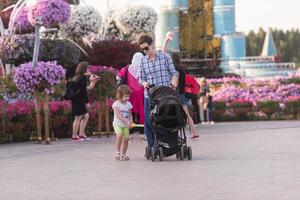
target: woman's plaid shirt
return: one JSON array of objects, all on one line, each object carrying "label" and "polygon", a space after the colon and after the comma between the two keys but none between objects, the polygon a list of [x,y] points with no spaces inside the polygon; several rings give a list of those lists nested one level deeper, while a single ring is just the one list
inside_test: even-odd
[{"label": "woman's plaid shirt", "polygon": [[[146,81],[149,85],[162,86],[170,86],[171,81],[173,76],[177,76],[178,78],[178,73],[175,69],[171,56],[169,54],[158,51],[156,55],[156,57],[154,61],[153,61],[147,56],[143,57],[140,65],[139,72],[139,83],[141,84]],[[143,95],[147,96],[146,90]]]}]

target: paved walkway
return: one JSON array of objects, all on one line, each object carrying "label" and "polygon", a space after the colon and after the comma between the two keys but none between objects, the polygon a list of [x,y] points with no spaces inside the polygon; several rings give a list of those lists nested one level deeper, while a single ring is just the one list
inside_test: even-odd
[{"label": "paved walkway", "polygon": [[149,200],[171,199],[186,200],[300,200],[300,121],[281,121],[277,122],[256,122],[222,123],[211,126],[202,126],[198,128],[201,133],[201,139],[188,142],[193,148],[193,161],[177,161],[173,156],[162,162],[156,162],[146,161],[143,157],[145,143],[139,142],[137,134],[134,142],[130,144],[129,151],[131,161],[123,162],[112,160],[114,149],[113,138],[95,138],[89,142],[73,142],[69,140],[60,140],[48,146],[28,143],[0,145],[0,200]]}]

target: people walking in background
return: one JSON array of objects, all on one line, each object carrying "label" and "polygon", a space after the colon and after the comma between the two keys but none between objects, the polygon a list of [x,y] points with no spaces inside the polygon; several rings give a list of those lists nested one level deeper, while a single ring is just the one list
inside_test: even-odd
[{"label": "people walking in background", "polygon": [[[179,55],[174,53],[173,52],[172,57],[173,61],[175,66],[175,68],[179,73],[178,89],[180,101],[181,101],[183,108],[187,116],[188,122],[191,132],[191,139],[196,138],[200,137],[199,136],[196,130],[194,122],[189,112],[188,108],[188,104],[191,100],[191,95],[193,95],[193,87],[197,88],[197,83],[195,79],[195,84],[193,84],[193,83],[189,77],[186,79],[186,75],[187,75],[185,70],[182,65],[181,67]],[[187,79],[189,80],[187,84]]]},{"label": "people walking in background", "polygon": [[213,99],[212,95],[208,95],[208,108],[207,106],[208,112],[208,120],[209,124],[214,124],[213,117]]},{"label": "people walking in background", "polygon": [[[72,131],[72,140],[74,141],[78,141],[89,140],[91,139],[86,136],[85,129],[88,122],[89,116],[88,110],[90,106],[88,103],[88,97],[87,90],[93,89],[95,85],[100,78],[99,76],[93,75],[90,76],[90,84],[88,87],[87,70],[88,66],[89,66],[88,62],[80,62],[77,66],[74,78],[71,80],[75,82],[75,87],[78,92],[75,97],[71,99],[72,114],[75,118],[73,122]],[[79,136],[78,134],[79,131]]]},{"label": "people walking in background", "polygon": [[120,85],[122,86],[119,86],[116,92],[116,96],[117,100],[113,103],[112,107],[114,112],[113,126],[116,134],[117,135],[116,140],[116,148],[115,159],[120,160],[126,161],[130,159],[129,158],[126,154],[128,148],[129,134],[129,130],[132,124],[133,123],[132,118],[131,110],[133,106],[132,105],[129,101],[131,92],[129,87],[125,85]]},{"label": "people walking in background", "polygon": [[147,139],[148,145],[150,147],[152,147],[154,143],[153,138],[153,134],[150,127],[150,117],[149,100],[147,92],[147,88],[151,85],[160,86],[170,86],[176,88],[178,83],[178,73],[175,69],[171,56],[155,49],[155,44],[150,36],[144,35],[139,39],[139,43],[140,47],[144,52],[146,56],[142,58],[142,61],[140,66],[139,77],[139,82],[144,88],[144,101],[145,123],[145,128],[144,128]]},{"label": "people walking in background", "polygon": [[200,87],[200,91],[199,96],[198,103],[200,110],[200,119],[203,125],[204,124],[208,124],[208,112],[207,114],[208,105],[209,87],[205,78],[203,76],[201,79],[200,77],[199,83]]}]

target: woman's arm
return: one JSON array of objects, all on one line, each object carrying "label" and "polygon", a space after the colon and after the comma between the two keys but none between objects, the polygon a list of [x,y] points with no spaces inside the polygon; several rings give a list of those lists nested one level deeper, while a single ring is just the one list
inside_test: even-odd
[{"label": "woman's arm", "polygon": [[133,119],[131,111],[131,108],[129,111],[130,115],[129,113],[129,121],[131,125],[133,123]]},{"label": "woman's arm", "polygon": [[163,44],[162,48],[162,52],[166,52],[167,48],[168,45],[171,40],[173,40],[174,34],[173,32],[168,32],[166,35],[166,37]]},{"label": "woman's arm", "polygon": [[95,86],[95,85],[98,81],[99,79],[100,81],[100,77],[96,75],[92,74],[90,77],[90,84],[91,85],[87,86],[87,90],[92,90]]}]

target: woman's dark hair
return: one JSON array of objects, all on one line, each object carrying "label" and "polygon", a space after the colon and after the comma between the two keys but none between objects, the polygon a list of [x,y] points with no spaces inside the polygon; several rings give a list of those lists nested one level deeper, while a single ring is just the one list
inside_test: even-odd
[{"label": "woman's dark hair", "polygon": [[77,67],[76,68],[75,74],[78,75],[84,75],[87,71],[87,69],[89,65],[89,63],[85,61],[78,63]]},{"label": "woman's dark hair", "polygon": [[75,75],[75,80],[79,79],[80,77],[84,76],[87,71],[89,64],[88,62],[84,61],[79,63],[78,64],[76,68]]},{"label": "woman's dark hair", "polygon": [[174,65],[176,70],[179,71],[185,72],[185,70],[183,66],[181,64],[180,58],[178,54],[174,53],[171,53],[171,55],[173,62]]},{"label": "woman's dark hair", "polygon": [[144,35],[140,37],[138,43],[140,45],[144,43],[148,43],[146,44],[151,45],[153,43],[153,39],[149,36],[148,35]]}]

